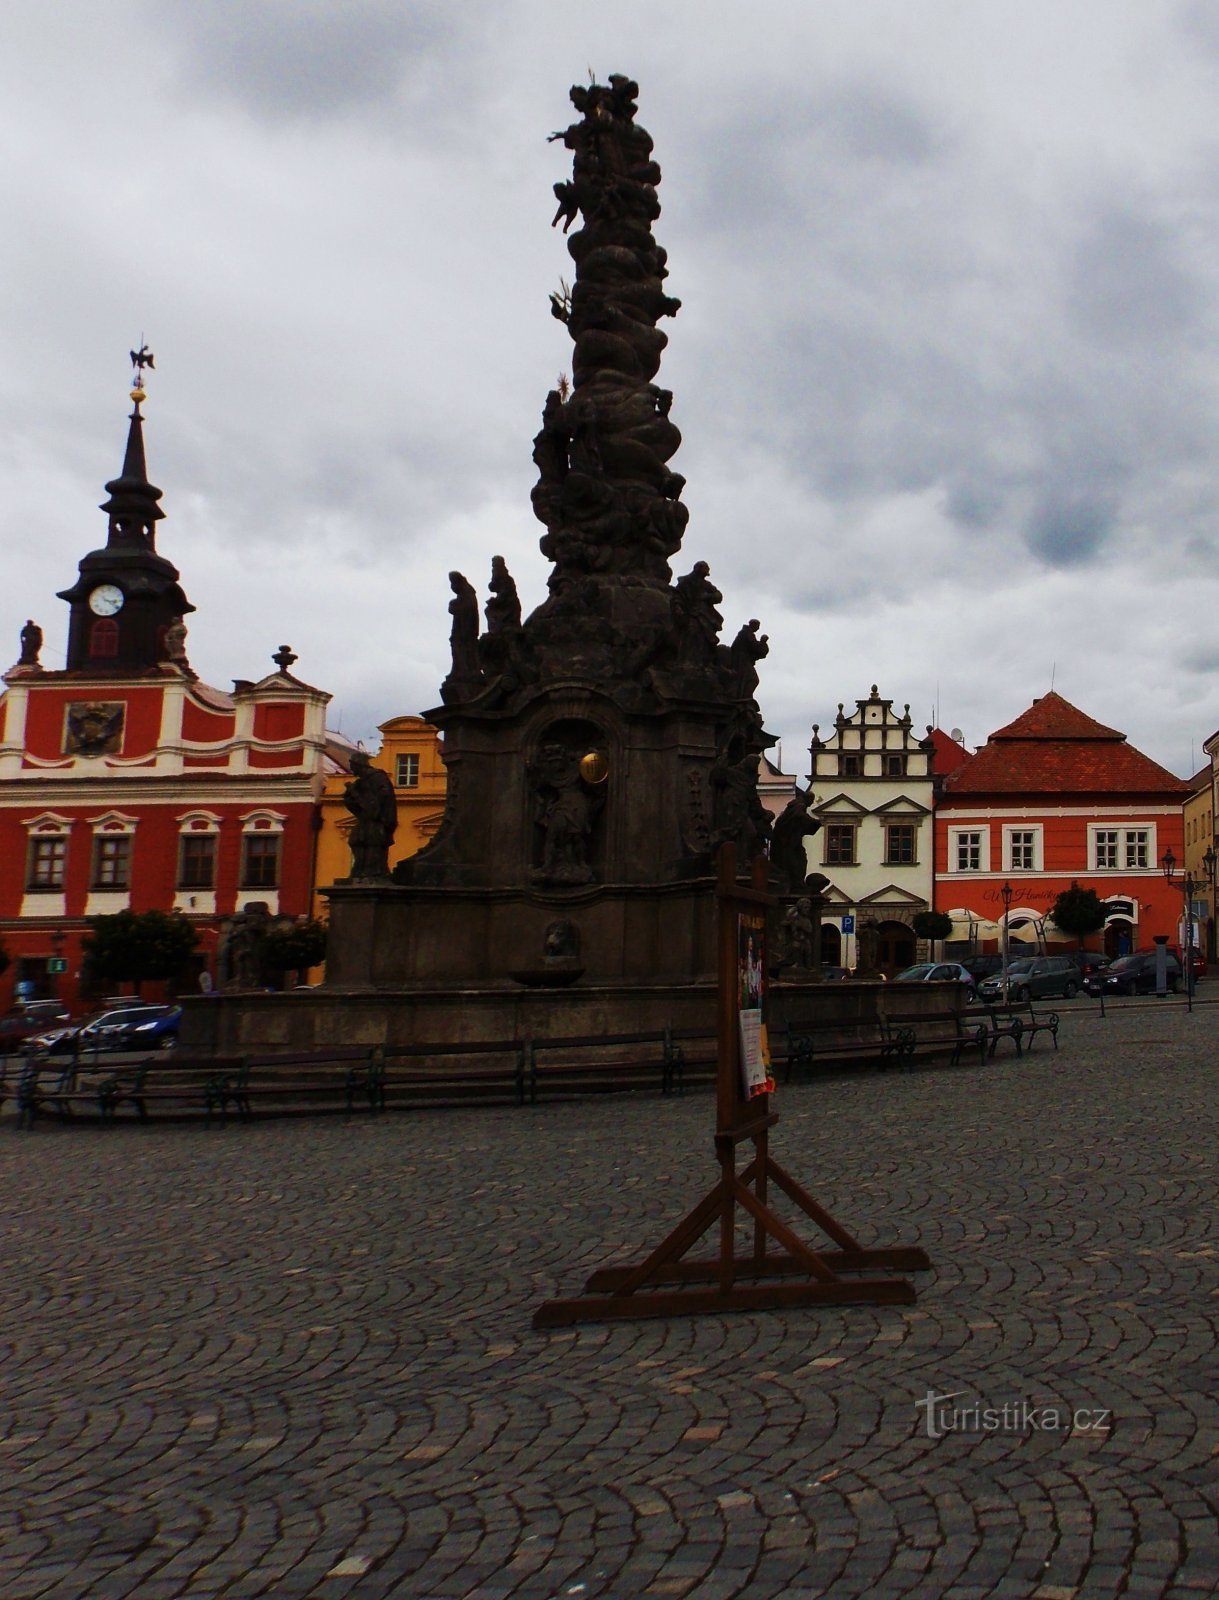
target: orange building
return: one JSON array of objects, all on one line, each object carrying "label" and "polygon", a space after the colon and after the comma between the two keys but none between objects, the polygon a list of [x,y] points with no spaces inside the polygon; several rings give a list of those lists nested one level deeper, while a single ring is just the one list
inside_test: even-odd
[{"label": "orange building", "polygon": [[936,810],[936,908],[953,916],[955,946],[995,950],[1001,937],[1005,886],[1011,889],[1007,924],[1011,939],[1066,949],[1076,942],[1047,919],[1056,897],[1074,882],[1094,890],[1107,909],[1104,933],[1092,941],[1112,955],[1150,947],[1157,934],[1175,944],[1182,910],[1180,885],[1166,881],[1161,861],[1169,849],[1179,863],[1184,857],[1182,806],[1190,787],[1129,745],[1124,734],[1096,722],[1052,691],[1010,724],[992,734],[985,745],[948,778]]},{"label": "orange building", "polygon": [[[386,772],[393,782],[397,799],[398,828],[389,853],[390,867],[415,853],[435,835],[443,818],[447,777],[441,753],[442,746],[438,730],[418,716],[406,715],[390,719],[378,727],[383,740],[377,754],[370,757],[370,765]],[[314,916],[325,917],[328,903],[319,891],[350,874],[349,835],[354,821],[342,798],[351,773],[344,771],[332,775],[327,781],[322,796],[314,888]]]}]

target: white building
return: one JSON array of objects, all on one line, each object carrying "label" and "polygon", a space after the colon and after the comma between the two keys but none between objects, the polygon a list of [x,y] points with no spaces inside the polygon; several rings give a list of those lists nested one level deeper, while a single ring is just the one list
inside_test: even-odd
[{"label": "white building", "polygon": [[873,684],[869,698],[856,701],[856,711],[848,716],[840,702],[832,734],[823,740],[814,724],[810,749],[810,781],[815,798],[810,811],[822,828],[807,844],[810,869],[828,877],[823,918],[823,961],[829,965],[856,966],[860,924],[870,921],[877,925],[877,965],[889,976],[918,960],[920,946],[911,926],[913,916],[932,907],[934,857],[932,819],[935,784],[936,746],[931,729],[921,738],[913,732],[908,704],[899,717]]}]

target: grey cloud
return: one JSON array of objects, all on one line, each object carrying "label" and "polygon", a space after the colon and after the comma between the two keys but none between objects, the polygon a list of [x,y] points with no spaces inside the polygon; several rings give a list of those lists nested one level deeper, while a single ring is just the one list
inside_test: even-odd
[{"label": "grey cloud", "polygon": [[154,0],[148,14],[177,46],[184,80],[210,96],[231,100],[261,119],[294,121],[366,111],[379,103],[394,101],[405,87],[425,91],[434,56],[446,54],[458,30],[451,7],[438,3],[399,4],[391,0],[348,0],[340,6],[325,0],[219,0],[172,8]]},{"label": "grey cloud", "polygon": [[1199,287],[1177,258],[1177,241],[1167,229],[1151,219],[1129,211],[1111,210],[1099,216],[1077,249],[1071,267],[1067,306],[1080,328],[1090,337],[1120,346],[1142,341],[1178,341],[1196,326],[1203,305]]},{"label": "grey cloud", "polygon": [[1050,566],[1058,568],[1084,565],[1100,549],[1114,524],[1113,508],[1083,494],[1068,491],[1063,494],[1047,496],[1034,510],[1026,527],[1025,536],[1030,549]]}]

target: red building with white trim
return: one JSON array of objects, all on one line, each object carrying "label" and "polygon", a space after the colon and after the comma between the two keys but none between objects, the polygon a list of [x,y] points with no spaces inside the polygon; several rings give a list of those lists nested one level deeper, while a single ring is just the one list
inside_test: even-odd
[{"label": "red building with white trim", "polygon": [[1157,933],[1175,942],[1181,911],[1181,885],[1165,881],[1160,860],[1170,848],[1178,863],[1184,856],[1182,805],[1190,786],[1129,745],[1124,734],[1096,722],[1052,691],[1010,724],[993,733],[982,748],[947,778],[936,811],[936,908],[953,916],[957,948],[996,949],[1001,935],[1004,883],[1013,890],[1008,923],[1011,938],[1065,948],[1076,942],[1045,920],[1058,894],[1075,882],[1095,891],[1108,910],[1104,934],[1087,942],[1103,946],[1111,955],[1150,947]]},{"label": "red building with white trim", "polygon": [[274,656],[275,670],[257,681],[237,680],[231,694],[202,684],[186,660],[184,616],[194,610],[180,587],[178,571],[155,549],[160,493],[147,479],[140,403],[145,395],[136,389],[122,474],[107,486],[108,542],[81,559],[77,581],[59,596],[71,606],[65,671],[46,670],[40,663],[41,631],[31,623],[22,631],[21,661],[4,675],[0,707],[0,936],[13,960],[0,981],[0,1002],[21,993],[58,994],[74,1006],[81,1004],[81,939],[88,917],[125,909],[178,911],[198,927],[200,970],[212,966],[221,920],[250,901],[264,902],[272,914],[305,915],[310,912],[317,805],[328,761],[325,712],[330,696],[291,675],[294,657],[285,645]]}]

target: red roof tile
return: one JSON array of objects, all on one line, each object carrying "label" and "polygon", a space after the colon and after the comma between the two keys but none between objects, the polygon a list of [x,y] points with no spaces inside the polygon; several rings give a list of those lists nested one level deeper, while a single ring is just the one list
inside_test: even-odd
[{"label": "red roof tile", "polygon": [[931,727],[928,732],[934,748],[932,771],[936,776],[945,777],[959,769],[971,757],[968,750],[937,727]]},{"label": "red roof tile", "polygon": [[1027,712],[996,732],[965,766],[946,780],[946,799],[965,794],[1154,794],[1175,798],[1188,794],[1189,786],[1129,745],[1124,734],[1096,722],[1054,692],[1037,699]]}]

